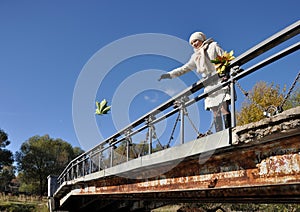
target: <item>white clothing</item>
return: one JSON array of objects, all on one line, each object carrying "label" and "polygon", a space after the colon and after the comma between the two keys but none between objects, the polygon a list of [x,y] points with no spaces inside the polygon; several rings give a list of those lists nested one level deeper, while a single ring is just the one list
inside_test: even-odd
[{"label": "white clothing", "polygon": [[197,40],[203,41],[202,42],[206,40],[206,37],[204,33],[202,32],[195,32],[192,34],[191,35],[189,39],[189,42],[191,45],[192,41]]},{"label": "white clothing", "polygon": [[[199,74],[201,73],[203,78],[206,78],[216,74],[216,70],[214,64],[210,61],[214,59],[219,55],[222,55],[224,51],[220,47],[218,44],[211,39],[206,39],[203,43],[199,49],[194,49],[194,53],[192,54],[190,59],[187,63],[182,66],[175,69],[169,72],[171,79],[182,75],[192,70],[196,70]],[[209,96],[205,98],[205,109],[209,109],[212,107],[219,106],[219,104],[225,101],[230,100],[230,93],[228,88],[225,87],[213,93]],[[208,91],[217,84],[221,82],[221,77],[217,81],[205,86],[204,92]]]}]

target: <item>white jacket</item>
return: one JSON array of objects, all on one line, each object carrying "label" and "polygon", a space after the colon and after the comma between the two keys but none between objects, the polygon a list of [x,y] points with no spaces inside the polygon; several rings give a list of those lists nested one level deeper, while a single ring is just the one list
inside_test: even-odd
[{"label": "white jacket", "polygon": [[217,43],[217,42],[212,41],[212,39],[208,39],[203,42],[202,46],[198,49],[194,49],[195,52],[192,55],[190,59],[186,64],[171,71],[169,73],[172,78],[180,76],[190,71],[195,70],[199,73],[204,77],[206,77],[216,73],[216,71],[215,67],[213,63],[211,63],[211,60],[215,59],[218,55],[222,55],[224,51],[220,47]]},{"label": "white jacket", "polygon": [[[210,61],[214,59],[219,55],[222,55],[224,51],[218,44],[211,39],[209,39],[204,41],[202,45],[199,49],[195,49],[190,59],[187,63],[182,66],[175,69],[169,72],[171,79],[182,75],[190,71],[195,70],[200,74],[202,74],[202,77],[206,78],[212,75],[216,74],[216,70],[214,64]],[[227,86],[213,93],[209,96],[205,98],[205,109],[209,110],[212,106],[213,107],[219,106],[220,103],[230,100],[230,92]],[[221,77],[217,81],[205,86],[204,91],[208,91],[216,85],[221,82]]]}]

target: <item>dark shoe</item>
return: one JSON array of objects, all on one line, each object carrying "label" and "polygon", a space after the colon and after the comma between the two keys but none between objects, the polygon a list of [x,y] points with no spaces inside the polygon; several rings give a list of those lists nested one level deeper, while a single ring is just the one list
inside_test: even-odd
[{"label": "dark shoe", "polygon": [[231,114],[225,114],[227,115],[223,115],[223,117],[225,128],[226,129],[231,127]]}]

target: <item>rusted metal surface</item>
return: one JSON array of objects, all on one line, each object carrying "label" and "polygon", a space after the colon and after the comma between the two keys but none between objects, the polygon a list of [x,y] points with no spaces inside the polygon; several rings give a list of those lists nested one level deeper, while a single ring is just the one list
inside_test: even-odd
[{"label": "rusted metal surface", "polygon": [[263,160],[260,164],[257,164],[258,169],[258,173],[256,174],[261,177],[282,176],[290,175],[294,176],[299,174],[300,170],[300,153],[295,153],[297,154],[292,154],[277,156],[273,156]]},{"label": "rusted metal surface", "polygon": [[[164,174],[154,178],[137,180],[118,177],[117,176],[105,179],[99,179],[92,182],[86,182],[79,185],[71,191],[70,196],[91,195],[95,195],[100,199],[137,200],[146,199],[156,201],[168,200],[191,201],[229,201],[236,200],[252,202],[266,200],[271,201],[275,199],[285,202],[300,202],[300,147],[299,145],[300,137],[299,133],[286,138],[257,144],[252,146],[245,144],[234,149],[231,147],[215,153],[205,164],[201,164],[199,157],[189,158],[182,162],[175,168]],[[62,200],[61,205],[65,204],[65,200]],[[289,152],[285,154],[281,153]]]},{"label": "rusted metal surface", "polygon": [[[166,175],[162,175],[155,179],[144,180],[140,182],[126,183],[127,180],[117,179],[107,179],[101,183],[97,183],[77,190],[77,194],[111,194],[149,192],[178,191],[194,189],[200,190],[204,190],[212,188],[227,188],[240,187],[259,186],[300,183],[300,156],[298,152],[294,154],[276,156],[272,156],[261,161],[261,163],[257,164],[257,168],[239,170],[235,170],[223,172],[206,174],[202,175],[198,174],[190,176],[172,177]],[[112,184],[106,186],[102,184]],[[185,173],[189,173],[188,169]]]}]

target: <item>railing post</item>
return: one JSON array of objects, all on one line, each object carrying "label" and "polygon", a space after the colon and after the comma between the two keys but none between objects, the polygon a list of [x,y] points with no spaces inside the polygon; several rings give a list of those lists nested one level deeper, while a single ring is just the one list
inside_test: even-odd
[{"label": "railing post", "polygon": [[152,138],[153,130],[153,129],[150,125],[149,128],[149,141],[148,154],[150,155],[152,152],[152,142],[153,136]]},{"label": "railing post", "polygon": [[79,176],[79,172],[78,161],[76,161],[76,173],[77,179]]},{"label": "railing post", "polygon": [[84,162],[85,164],[85,159],[83,157],[82,164],[82,173],[83,175],[81,176],[85,176],[85,166]]},{"label": "railing post", "polygon": [[71,179],[70,174],[70,169],[68,167],[67,176],[67,181],[69,181]]},{"label": "railing post", "polygon": [[93,156],[89,155],[89,174],[93,173],[92,172],[93,165],[92,162],[92,157]]},{"label": "railing post", "polygon": [[132,141],[130,135],[130,133],[133,131],[129,130],[128,131],[127,130],[125,134],[126,136],[126,149],[127,147],[126,152],[126,161],[129,161],[130,155],[130,146],[132,145]]},{"label": "railing post", "polygon": [[76,178],[76,168],[75,164],[72,164],[72,176],[73,174],[72,179],[74,179]]},{"label": "railing post", "polygon": [[148,126],[148,132],[149,140],[148,153],[149,155],[152,154],[152,150],[153,136],[153,124],[152,122],[155,118],[154,117],[150,115],[147,119],[146,122]]},{"label": "railing post", "polygon": [[111,153],[110,154],[110,167],[113,167],[114,165],[114,149],[118,148],[117,147],[117,145],[116,147],[113,143],[110,148]]},{"label": "railing post", "polygon": [[178,100],[174,102],[175,107],[179,107],[180,119],[181,119],[180,128],[180,143],[183,144],[184,144],[184,137],[185,137],[184,133],[185,133],[184,129],[185,123],[183,122],[185,122],[184,118],[185,118],[186,111],[185,102],[188,101],[188,97],[186,96],[184,96],[182,97]]},{"label": "railing post", "polygon": [[231,81],[230,85],[231,95],[231,127],[235,127],[236,125],[235,109],[235,94],[236,96],[235,90],[235,86],[234,81]]},{"label": "railing post", "polygon": [[237,74],[237,73],[240,69],[240,67],[238,66],[233,66],[235,67],[231,68],[230,79],[230,87],[231,103],[231,127],[235,127],[236,126],[235,105],[236,95],[235,88],[235,84],[233,78],[233,76]]},{"label": "railing post", "polygon": [[130,153],[130,143],[129,139],[126,139],[126,161],[128,162],[129,161]]},{"label": "railing post", "polygon": [[184,103],[181,103],[180,114],[181,112],[180,117],[181,115],[180,131],[180,143],[183,144],[184,144],[184,114],[185,116],[184,111],[185,108]]},{"label": "railing post", "polygon": [[101,170],[101,166],[102,156],[103,152],[101,150],[99,153],[99,162],[98,164],[99,168],[99,172]]},{"label": "railing post", "polygon": [[74,179],[73,168],[73,163],[70,168],[70,180],[73,180]]},{"label": "railing post", "polygon": [[110,149],[110,167],[113,167],[113,157],[114,151],[113,144]]}]

